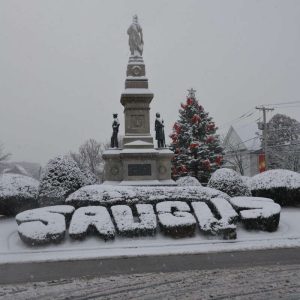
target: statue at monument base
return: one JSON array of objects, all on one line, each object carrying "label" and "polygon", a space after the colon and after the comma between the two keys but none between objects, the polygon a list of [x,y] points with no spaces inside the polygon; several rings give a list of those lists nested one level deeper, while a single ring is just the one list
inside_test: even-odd
[{"label": "statue at monument base", "polygon": [[156,113],[155,128],[156,135],[155,139],[157,140],[158,148],[165,148],[165,142],[164,125],[164,121],[160,118],[160,114],[158,113]]},{"label": "statue at monument base", "polygon": [[111,148],[118,148],[118,136],[119,128],[120,124],[118,120],[118,114],[113,114],[113,124],[112,122],[113,133],[111,139]]}]

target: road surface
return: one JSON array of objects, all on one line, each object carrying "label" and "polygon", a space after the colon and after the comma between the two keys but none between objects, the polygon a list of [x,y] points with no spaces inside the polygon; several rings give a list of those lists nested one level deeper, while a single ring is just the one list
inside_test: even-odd
[{"label": "road surface", "polygon": [[[0,299],[229,299],[300,299],[300,249],[284,249],[243,252],[221,253],[194,255],[177,255],[164,257],[160,256],[154,257],[109,260],[105,263],[99,261],[63,262],[52,264],[38,264],[33,268],[28,263],[16,268],[16,279],[10,278],[10,270],[6,274],[1,265],[0,272],[2,281],[19,282],[23,280],[18,276],[24,274],[23,281],[32,281],[27,283],[7,284],[0,285]],[[39,267],[45,273],[40,278],[37,271]],[[38,280],[44,280],[41,282],[33,282]],[[112,269],[107,270],[110,264]],[[75,275],[78,278],[72,279]],[[78,268],[80,263],[82,268]]]}]

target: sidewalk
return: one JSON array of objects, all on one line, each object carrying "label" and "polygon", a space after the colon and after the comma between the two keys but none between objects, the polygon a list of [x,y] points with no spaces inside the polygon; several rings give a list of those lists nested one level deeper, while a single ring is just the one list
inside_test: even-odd
[{"label": "sidewalk", "polygon": [[282,210],[280,223],[277,231],[272,233],[259,231],[247,231],[239,225],[237,231],[237,240],[225,240],[214,238],[208,238],[197,231],[194,237],[190,238],[176,239],[166,237],[159,233],[153,237],[129,238],[122,238],[117,236],[114,241],[105,242],[96,236],[92,236],[82,241],[74,241],[68,235],[63,242],[57,245],[51,245],[35,247],[30,247],[24,244],[20,239],[17,232],[17,225],[14,218],[0,218],[0,264],[24,262],[40,262],[70,260],[104,258],[158,255],[221,252],[281,248],[300,247],[300,208],[283,208]]}]

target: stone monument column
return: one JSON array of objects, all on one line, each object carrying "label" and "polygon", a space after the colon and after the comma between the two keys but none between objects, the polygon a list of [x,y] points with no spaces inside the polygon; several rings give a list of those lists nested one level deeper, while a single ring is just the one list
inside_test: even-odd
[{"label": "stone monument column", "polygon": [[129,36],[129,44],[131,53],[127,67],[125,85],[125,89],[121,95],[121,103],[124,107],[125,121],[125,135],[123,141],[124,148],[130,148],[134,145],[131,143],[138,140],[143,142],[144,148],[154,148],[153,139],[150,133],[150,104],[154,96],[152,92],[148,88],[148,80],[146,76],[145,66],[142,55],[143,41],[142,29],[138,22],[137,16],[133,16],[133,22],[130,26],[127,32]]},{"label": "stone monument column", "polygon": [[104,184],[139,185],[173,185],[175,184],[171,177],[171,160],[173,156],[173,152],[166,148],[155,149],[153,138],[150,132],[150,123],[154,126],[154,122],[150,122],[150,105],[154,95],[148,88],[148,80],[146,76],[145,66],[142,55],[144,45],[142,29],[138,22],[137,16],[133,16],[133,21],[127,31],[129,38],[130,57],[128,62],[125,83],[125,88],[121,95],[120,101],[124,108],[125,130],[125,134],[123,138],[123,149],[115,148],[104,151],[103,157],[105,161],[104,176]]}]

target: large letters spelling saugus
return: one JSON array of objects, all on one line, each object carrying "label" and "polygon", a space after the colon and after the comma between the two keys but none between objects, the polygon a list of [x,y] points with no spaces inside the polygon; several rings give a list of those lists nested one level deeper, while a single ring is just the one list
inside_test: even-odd
[{"label": "large letters spelling saugus", "polygon": [[234,197],[228,201],[222,198],[213,198],[209,201],[201,202],[202,201],[188,203],[183,201],[165,201],[155,204],[137,204],[131,207],[127,205],[114,205],[109,207],[99,206],[87,206],[76,209],[69,205],[60,205],[34,209],[22,212],[16,216],[19,236],[24,242],[30,245],[37,245],[63,241],[68,227],[70,239],[83,239],[89,234],[94,234],[105,240],[114,239],[116,234],[129,237],[138,236],[155,235],[159,229],[163,234],[176,238],[191,236],[195,234],[197,225],[202,233],[209,235],[219,235],[224,239],[236,239],[236,222],[241,221],[247,229],[252,229],[268,231],[275,231],[279,223],[281,207],[270,199],[254,197]]}]

